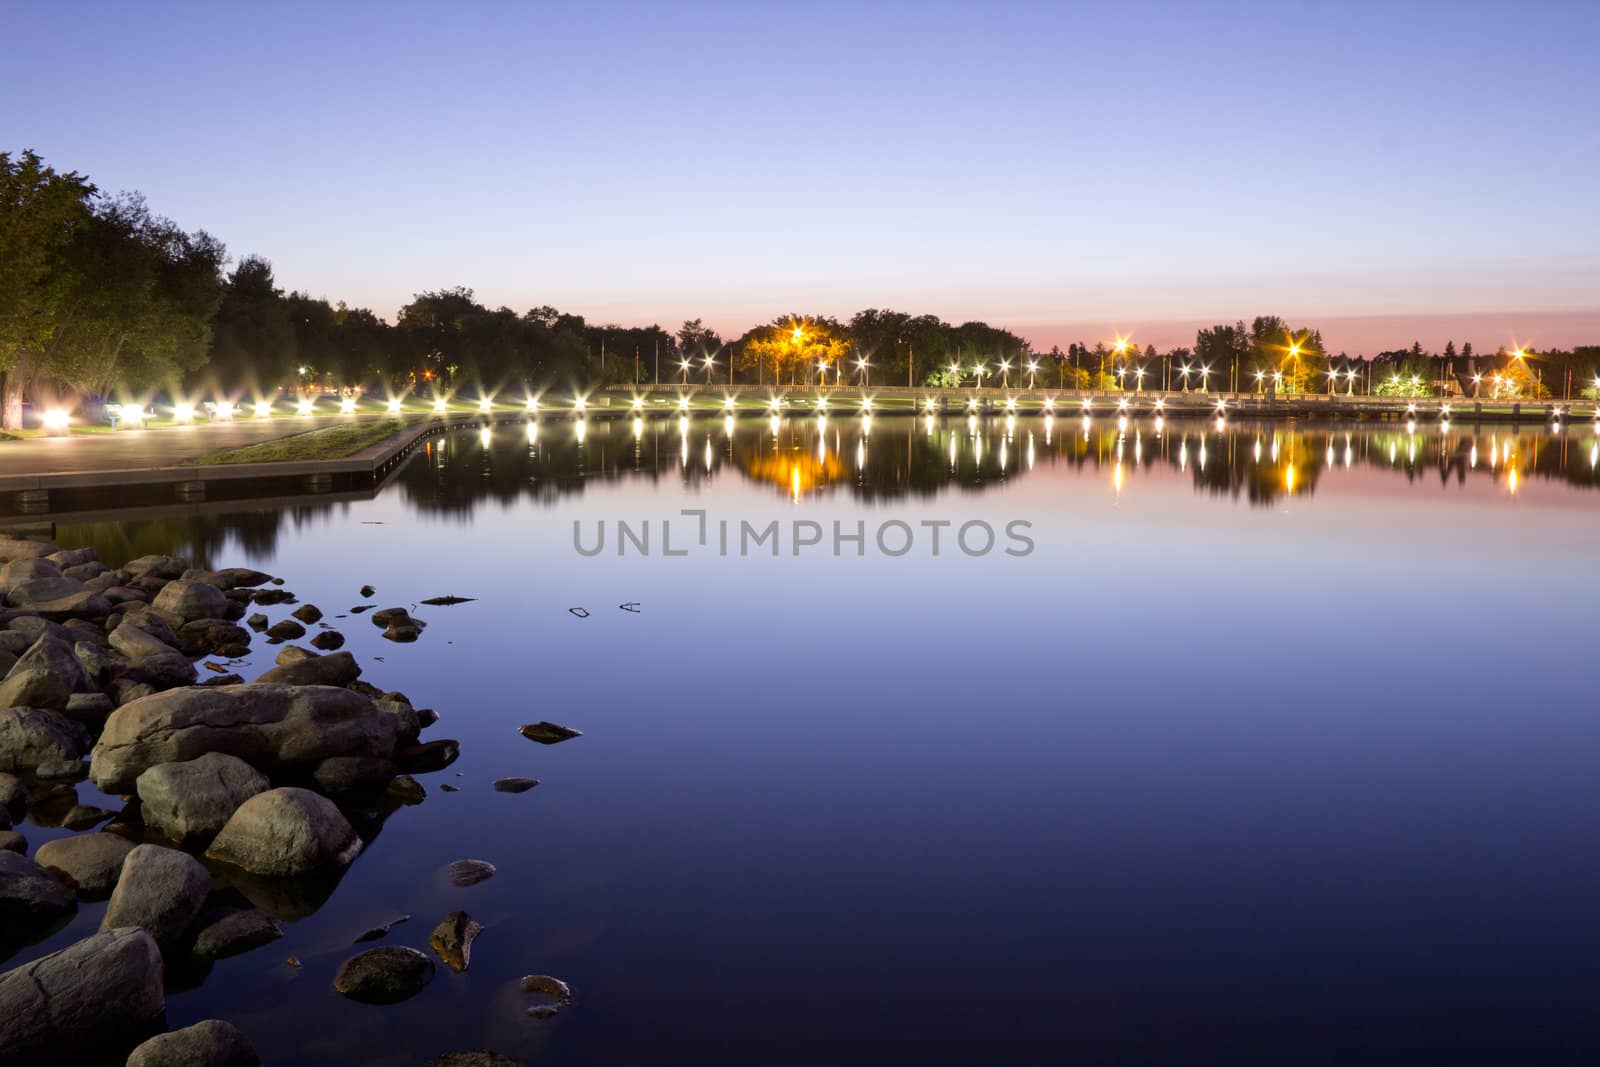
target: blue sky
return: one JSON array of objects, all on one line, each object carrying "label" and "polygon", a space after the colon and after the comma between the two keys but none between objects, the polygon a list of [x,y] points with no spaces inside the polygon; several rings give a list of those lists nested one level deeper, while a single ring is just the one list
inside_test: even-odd
[{"label": "blue sky", "polygon": [[283,284],[392,314],[415,290],[460,284],[517,309],[548,303],[606,320],[674,322],[697,315],[730,330],[791,310],[841,314],[876,305],[1005,323],[1046,344],[1117,328],[1158,343],[1182,341],[1194,322],[1273,312],[1326,328],[1335,346],[1371,349],[1392,333],[1557,343],[1600,337],[1600,72],[1600,4],[1136,4],[272,5],[102,5],[23,2],[6,5],[7,92],[0,99],[0,147],[33,149],[111,189],[140,188],[159,211],[273,261]]}]

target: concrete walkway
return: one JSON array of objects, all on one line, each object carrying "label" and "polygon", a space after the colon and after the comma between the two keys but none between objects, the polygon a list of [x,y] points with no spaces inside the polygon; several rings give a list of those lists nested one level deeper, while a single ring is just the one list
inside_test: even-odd
[{"label": "concrete walkway", "polygon": [[0,476],[111,472],[183,465],[210,453],[258,443],[337,424],[378,419],[385,415],[282,416],[267,420],[248,419],[162,428],[123,430],[99,434],[0,441]]}]

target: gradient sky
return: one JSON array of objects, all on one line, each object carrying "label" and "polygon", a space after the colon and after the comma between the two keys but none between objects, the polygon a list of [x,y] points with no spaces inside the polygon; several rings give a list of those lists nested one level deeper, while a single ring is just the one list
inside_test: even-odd
[{"label": "gradient sky", "polygon": [[1042,346],[1125,331],[1157,345],[1191,342],[1194,324],[1271,312],[1322,329],[1332,347],[1366,352],[1419,339],[1553,346],[1600,339],[1600,3],[1232,4],[485,4],[136,5],[14,1],[3,6],[7,86],[0,96],[0,148],[32,148],[110,189],[139,188],[159,211],[273,261],[282,285],[371,307],[387,317],[416,290],[467,284],[489,305],[553,305],[606,321],[675,323],[699,315],[728,333],[789,310],[840,314],[875,305],[1009,325]]}]

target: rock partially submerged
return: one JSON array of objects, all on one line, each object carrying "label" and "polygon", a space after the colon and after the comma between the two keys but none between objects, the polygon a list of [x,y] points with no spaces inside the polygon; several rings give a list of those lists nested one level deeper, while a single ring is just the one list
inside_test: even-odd
[{"label": "rock partially submerged", "polygon": [[376,708],[369,698],[342,688],[317,686],[297,687],[267,684],[251,684],[213,688],[191,687],[158,693],[130,702],[112,714],[91,758],[91,778],[104,792],[129,792],[142,772],[158,764],[189,760],[212,751],[227,753],[269,772],[309,772],[324,759],[340,756],[367,756],[387,759],[394,753],[395,718]]},{"label": "rock partially submerged", "polygon": [[470,963],[472,943],[483,928],[465,912],[457,910],[450,913],[434,930],[430,936],[430,945],[444,964],[457,973],[465,972]]},{"label": "rock partially submerged", "polygon": [[103,832],[94,832],[48,841],[38,847],[35,857],[38,864],[74,883],[81,900],[101,900],[109,896],[117,881],[127,855],[134,849],[134,843],[121,835]]},{"label": "rock partially submerged", "polygon": [[528,975],[521,980],[520,987],[526,998],[526,1010],[528,1015],[536,1017],[548,1017],[557,1013],[571,1000],[571,990],[565,981],[548,975]]},{"label": "rock partially submerged", "polygon": [[210,889],[210,874],[191,856],[178,850],[147,844],[138,846],[128,853],[101,924],[102,931],[132,926],[144,928],[166,952],[179,944],[200,913]]},{"label": "rock partially submerged", "polygon": [[243,760],[220,752],[210,752],[191,760],[157,765],[144,771],[135,781],[145,825],[170,840],[182,844],[209,841],[219,833],[240,805],[252,797],[271,788],[269,779]]},{"label": "rock partially submerged", "polygon": [[76,896],[72,887],[33,860],[15,852],[5,850],[0,852],[0,940],[8,940],[7,934],[23,933],[49,923],[72,912],[76,906]]},{"label": "rock partially submerged", "polygon": [[0,976],[0,1062],[23,1062],[47,1058],[57,1063],[70,1062],[72,1056],[135,1036],[161,1017],[164,1007],[163,958],[156,941],[144,930],[123,928],[99,933]]},{"label": "rock partially submerged", "polygon": [[89,736],[84,726],[69,719],[59,712],[44,708],[10,707],[0,709],[0,771],[33,770],[41,764],[77,761],[90,750]]},{"label": "rock partially submerged", "polygon": [[334,990],[351,999],[370,1004],[391,1004],[403,1001],[417,994],[432,978],[435,972],[434,964],[426,955],[414,949],[398,946],[387,946],[369,950],[349,959],[340,967],[333,984]]},{"label": "rock partially submerged", "polygon": [[269,943],[282,937],[283,932],[281,924],[257,908],[226,909],[207,911],[197,920],[193,954],[198,959],[215,960],[234,956]]},{"label": "rock partially submerged", "polygon": [[511,777],[496,780],[493,784],[494,791],[505,793],[518,794],[530,790],[539,784],[539,779],[523,777]]},{"label": "rock partially submerged", "polygon": [[341,868],[351,863],[363,845],[352,827],[331,801],[306,789],[284,787],[258,794],[241,805],[212,843],[206,856],[254,874],[276,877],[295,877],[327,868]]},{"label": "rock partially submerged", "polygon": [[452,862],[449,866],[448,871],[451,882],[458,887],[469,887],[480,883],[492,877],[496,872],[495,866],[489,862],[475,859],[465,859]]},{"label": "rock partially submerged", "polygon": [[207,1020],[188,1027],[153,1037],[138,1046],[128,1057],[126,1067],[259,1067],[261,1060],[246,1036],[230,1024],[221,1020]]},{"label": "rock partially submerged", "polygon": [[270,669],[260,676],[257,684],[268,684],[346,686],[361,675],[362,669],[350,652],[335,652],[327,655],[310,654]]},{"label": "rock partially submerged", "polygon": [[525,724],[519,728],[519,733],[526,738],[542,744],[553,744],[581,736],[581,731],[568,727],[546,721]]}]

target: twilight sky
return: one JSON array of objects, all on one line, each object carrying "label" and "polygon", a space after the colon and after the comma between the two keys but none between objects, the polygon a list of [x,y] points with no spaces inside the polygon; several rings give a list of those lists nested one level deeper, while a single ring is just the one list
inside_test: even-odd
[{"label": "twilight sky", "polygon": [[601,320],[668,324],[699,315],[729,333],[790,310],[838,315],[873,305],[1007,325],[1043,346],[1123,331],[1158,346],[1191,342],[1195,324],[1271,313],[1321,328],[1333,348],[1372,352],[1412,340],[1561,345],[1600,339],[1600,3],[937,4],[485,4],[130,5],[14,0],[3,8],[7,85],[0,97],[0,149],[30,148],[110,189],[141,189],[156,210],[273,260],[281,284],[392,314],[416,290],[467,284],[489,305],[553,305]]}]

